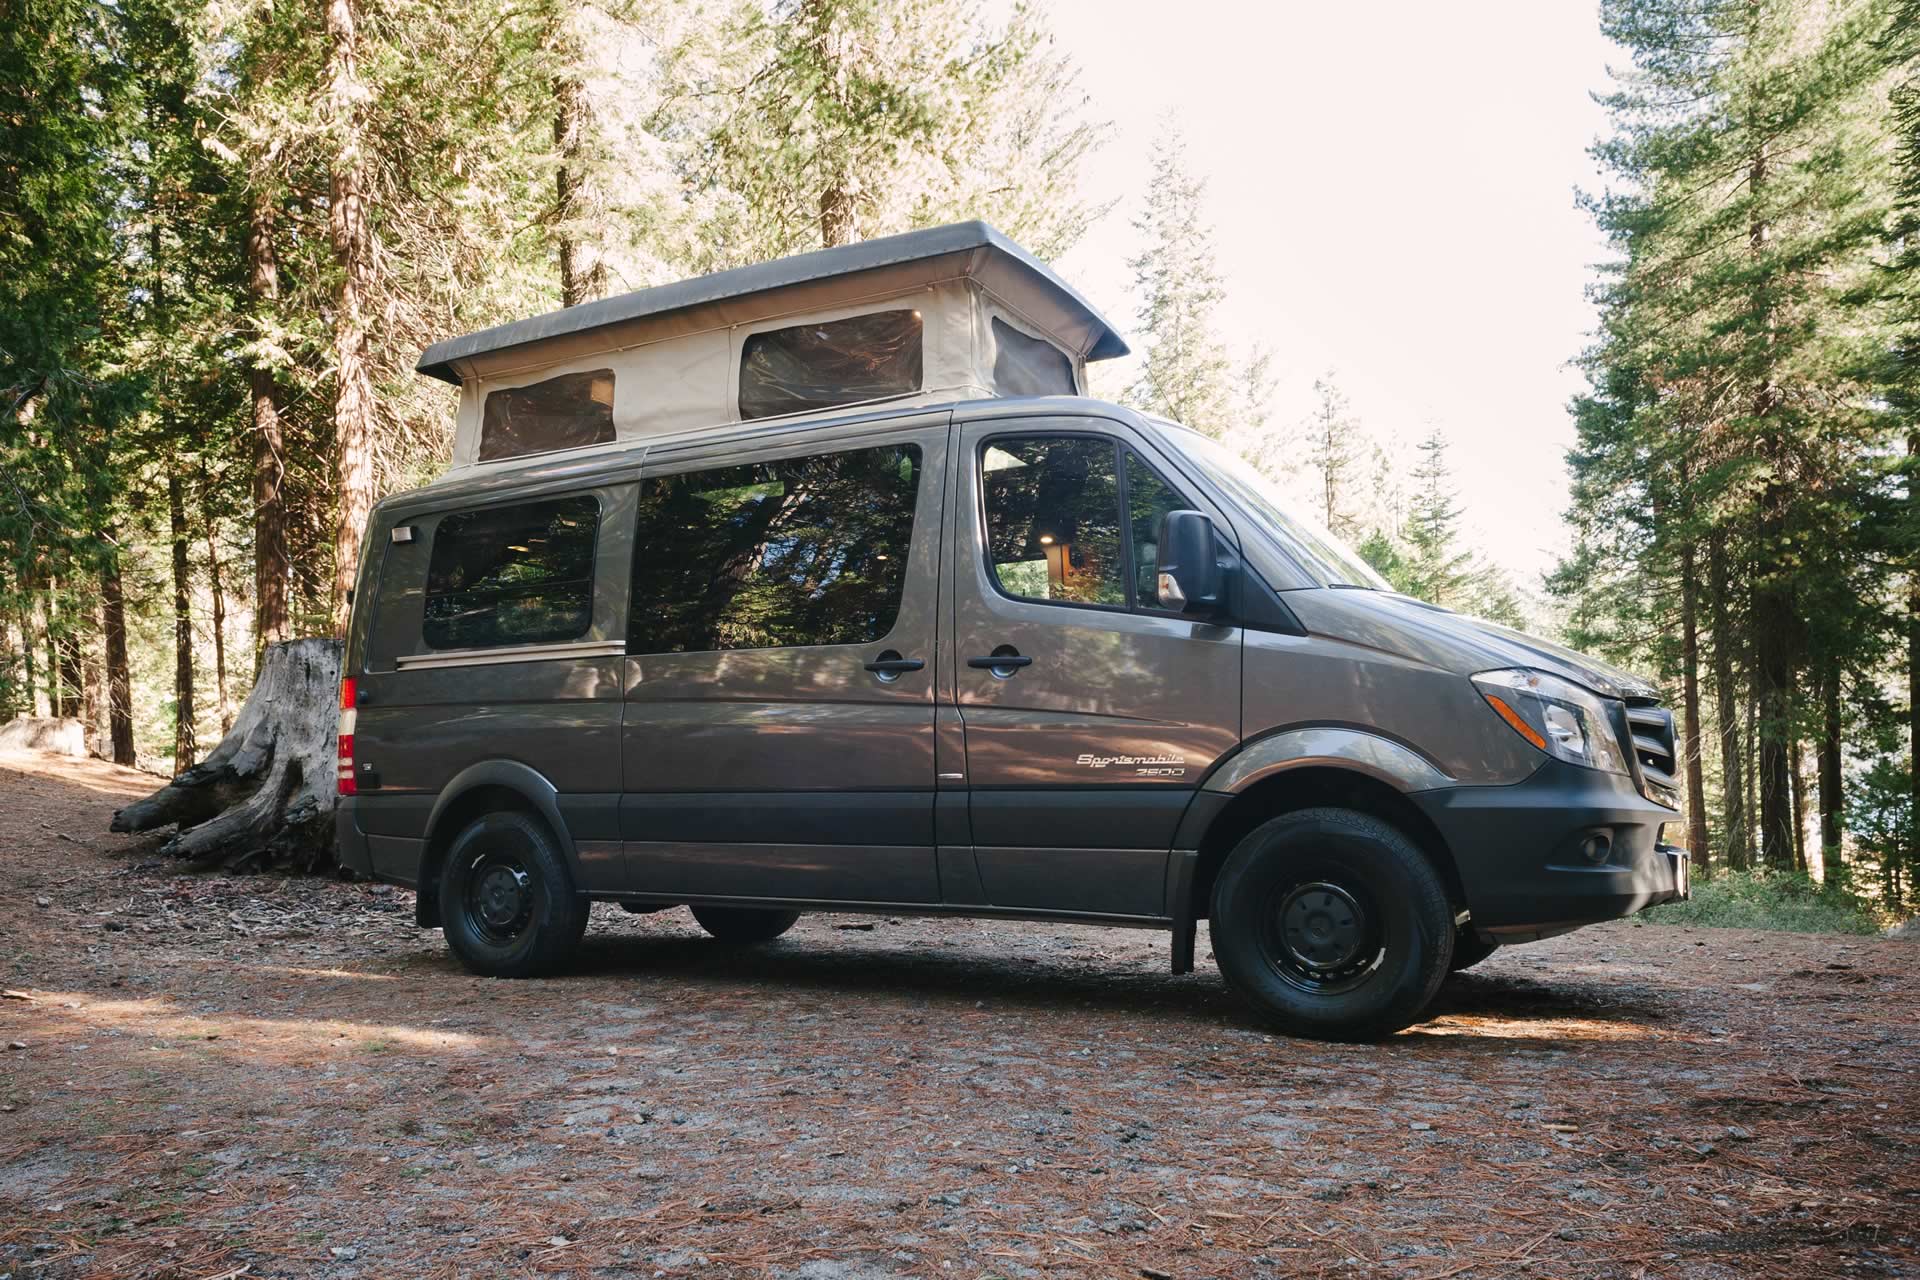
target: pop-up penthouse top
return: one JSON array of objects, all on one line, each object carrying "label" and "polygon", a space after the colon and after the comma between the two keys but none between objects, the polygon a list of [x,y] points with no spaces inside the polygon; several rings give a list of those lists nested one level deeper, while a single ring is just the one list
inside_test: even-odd
[{"label": "pop-up penthouse top", "polygon": [[1084,394],[1086,362],[1127,354],[1126,342],[1074,290],[1033,257],[984,222],[965,222],[775,260],[589,303],[436,343],[422,354],[417,369],[462,387],[451,474],[514,464],[560,451],[615,448],[658,436],[752,420],[796,417],[854,406],[937,403],[986,397]]}]

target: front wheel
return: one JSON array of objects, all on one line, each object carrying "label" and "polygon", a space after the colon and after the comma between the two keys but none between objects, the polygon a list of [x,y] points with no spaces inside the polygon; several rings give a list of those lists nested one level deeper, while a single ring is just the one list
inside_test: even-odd
[{"label": "front wheel", "polygon": [[455,836],[439,884],[441,919],[449,947],[468,970],[482,975],[513,978],[545,975],[559,969],[575,950],[587,924],[588,903],[577,895],[565,859],[542,822],[522,812],[502,811],[483,815]]},{"label": "front wheel", "polygon": [[1335,1040],[1370,1040],[1404,1029],[1422,1014],[1447,972],[1455,931],[1446,889],[1433,866],[1403,833],[1377,818],[1350,810],[1320,807],[1282,815],[1254,829],[1233,849],[1214,884],[1210,927],[1216,959],[1227,981],[1288,1033]]},{"label": "front wheel", "polygon": [[694,906],[689,909],[703,929],[718,941],[735,944],[754,944],[768,942],[781,936],[798,920],[800,912],[788,910],[707,906]]}]

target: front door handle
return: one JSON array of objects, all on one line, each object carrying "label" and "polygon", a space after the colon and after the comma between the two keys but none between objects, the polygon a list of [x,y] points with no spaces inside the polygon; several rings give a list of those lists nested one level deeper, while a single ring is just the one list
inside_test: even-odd
[{"label": "front door handle", "polygon": [[917,658],[907,658],[890,649],[885,651],[877,658],[864,664],[865,670],[878,676],[882,681],[891,682],[898,679],[901,674],[920,670],[924,668],[924,660]]}]

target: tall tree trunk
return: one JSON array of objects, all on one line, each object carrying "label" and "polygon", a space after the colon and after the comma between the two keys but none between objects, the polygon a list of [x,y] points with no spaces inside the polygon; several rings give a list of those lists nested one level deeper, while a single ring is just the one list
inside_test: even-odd
[{"label": "tall tree trunk", "polygon": [[108,552],[101,567],[101,582],[111,758],[118,764],[132,767],[136,762],[132,718],[130,673],[122,577],[117,546],[108,530]]},{"label": "tall tree trunk", "polygon": [[58,607],[56,621],[53,601],[57,594],[57,578],[49,579],[49,602],[50,626],[53,631],[58,695],[52,714],[60,717],[77,719],[81,716],[84,681],[81,658],[80,620],[83,616],[75,584],[69,576],[67,597]]},{"label": "tall tree trunk", "polygon": [[[1750,662],[1743,662],[1739,675],[1745,687],[1745,744],[1746,812],[1754,834],[1758,833],[1757,822],[1759,811],[1758,699],[1757,680]],[[1761,865],[1756,858],[1756,865]]]},{"label": "tall tree trunk", "polygon": [[1842,843],[1844,826],[1842,761],[1843,729],[1840,695],[1841,685],[1840,672],[1836,663],[1823,673],[1821,693],[1822,705],[1822,731],[1818,754],[1819,800],[1823,877],[1831,876],[1833,870],[1843,859]]},{"label": "tall tree trunk", "polygon": [[339,281],[333,325],[336,373],[334,403],[337,505],[331,618],[335,635],[344,636],[350,612],[348,596],[355,579],[364,529],[372,502],[373,405],[367,315],[373,283],[372,238],[368,221],[363,130],[365,89],[358,77],[358,19],[355,0],[327,0],[326,27],[330,43],[328,113],[334,151],[330,161],[329,231]]},{"label": "tall tree trunk", "polygon": [[1710,849],[1705,802],[1700,720],[1698,596],[1696,553],[1694,542],[1690,538],[1682,543],[1680,554],[1683,685],[1683,726],[1680,746],[1684,762],[1689,844],[1693,866],[1703,874],[1710,869]]},{"label": "tall tree trunk", "polygon": [[[805,0],[795,16],[810,44],[816,67],[837,69],[823,74],[819,90],[822,97],[831,100],[833,113],[844,118],[848,110],[844,40],[835,27],[841,5],[838,0]],[[855,235],[856,203],[850,172],[836,165],[834,171],[823,173],[818,204],[818,224],[822,247],[830,248],[850,243]]]},{"label": "tall tree trunk", "polygon": [[30,562],[20,572],[20,592],[17,603],[17,612],[21,640],[20,649],[24,662],[24,698],[27,716],[38,715],[37,693],[38,674],[33,607],[37,586],[36,576]]},{"label": "tall tree trunk", "polygon": [[[108,713],[109,698],[107,691],[106,668],[103,654],[88,646],[84,652],[82,660],[85,677],[85,692],[83,715],[93,744],[110,743],[111,735]],[[90,611],[91,632],[104,638],[105,630],[101,605],[96,602]]]},{"label": "tall tree trunk", "polygon": [[1809,872],[1805,843],[1806,786],[1804,746],[1796,729],[1790,740],[1789,747],[1792,835],[1791,846],[1792,870],[1802,873]]},{"label": "tall tree trunk", "polygon": [[1746,819],[1744,760],[1733,659],[1734,634],[1727,602],[1730,585],[1724,533],[1716,528],[1708,537],[1708,560],[1716,717],[1723,771],[1723,827],[1726,860],[1731,868],[1745,871],[1751,864],[1751,841]]},{"label": "tall tree trunk", "polygon": [[[268,645],[291,638],[289,599],[291,568],[287,536],[285,498],[285,450],[279,391],[270,361],[256,349],[249,366],[253,446],[253,521],[255,556],[255,664]],[[265,192],[254,193],[247,239],[252,337],[256,345],[268,340],[271,316],[278,296],[277,255],[274,239],[274,208]]]},{"label": "tall tree trunk", "polygon": [[217,708],[223,736],[231,727],[232,718],[229,707],[225,639],[226,612],[222,565],[218,547],[217,522],[213,508],[211,478],[202,470],[202,514],[205,525],[211,600],[212,625],[215,661]]},{"label": "tall tree trunk", "polygon": [[50,717],[57,716],[62,695],[61,688],[57,636],[58,622],[57,593],[57,579],[50,570],[46,580],[42,606],[42,613],[48,711]]},{"label": "tall tree trunk", "polygon": [[190,580],[188,549],[190,532],[186,520],[183,486],[178,474],[174,472],[168,478],[168,497],[171,535],[175,659],[175,718],[174,763],[176,774],[192,767],[196,754]]},{"label": "tall tree trunk", "polygon": [[[1909,745],[1910,763],[1907,858],[1920,862],[1920,811],[1920,567],[1908,573],[1908,633],[1907,637]],[[1920,526],[1920,427],[1909,431],[1907,438],[1909,469],[1907,485],[1907,506],[1915,518],[1915,524]]]},{"label": "tall tree trunk", "polygon": [[822,192],[820,203],[820,228],[823,247],[835,247],[850,243],[853,236],[855,209],[854,201],[846,185],[836,181]]},{"label": "tall tree trunk", "polygon": [[[17,651],[12,641],[12,623],[4,612],[0,610],[0,719],[11,720],[17,713],[18,688],[15,684],[12,655]],[[8,576],[0,570],[0,600],[8,596]]]},{"label": "tall tree trunk", "polygon": [[[585,138],[588,109],[585,86],[578,76],[570,72],[553,78],[555,113],[552,142],[561,161],[556,171],[555,236],[564,307],[571,307],[599,296],[605,285],[605,263],[580,243],[577,220],[586,164]],[[574,55],[564,31],[558,41],[564,59]]]},{"label": "tall tree trunk", "polygon": [[[1753,210],[1749,222],[1749,256],[1754,266],[1755,308],[1761,322],[1761,360],[1752,392],[1751,412],[1760,432],[1761,450],[1774,466],[1760,498],[1760,524],[1753,578],[1753,627],[1756,688],[1759,718],[1759,796],[1762,858],[1770,868],[1791,869],[1795,863],[1794,782],[1798,769],[1792,758],[1794,677],[1792,640],[1797,624],[1792,590],[1787,521],[1791,492],[1785,472],[1789,461],[1782,429],[1774,422],[1779,398],[1771,361],[1775,324],[1773,300],[1767,294],[1769,275],[1764,269],[1771,228],[1761,201],[1769,183],[1769,158],[1763,141],[1757,141],[1749,162],[1748,195]],[[1750,103],[1749,127],[1759,138],[1759,102]],[[1757,22],[1759,9],[1749,2]]]}]

